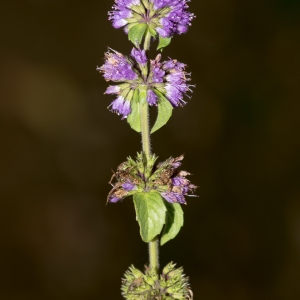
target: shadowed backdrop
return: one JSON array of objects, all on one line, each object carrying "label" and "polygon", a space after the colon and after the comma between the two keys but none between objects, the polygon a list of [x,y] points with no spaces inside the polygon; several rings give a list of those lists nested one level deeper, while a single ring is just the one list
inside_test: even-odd
[{"label": "shadowed backdrop", "polygon": [[[106,16],[114,0],[69,1],[65,0],[2,0],[0,6],[0,218],[1,222],[0,271],[0,298],[4,300],[121,299],[120,292],[121,277],[130,264],[142,269],[147,260],[147,245],[141,241],[131,199],[105,206],[112,171],[128,156],[133,156],[141,149],[140,137],[118,116],[106,110],[113,98],[104,94],[107,84],[96,70],[96,65],[101,65],[108,46],[128,55],[132,47],[123,31],[113,29]],[[195,299],[220,300],[295,300],[300,298],[300,207],[299,162],[300,135],[299,100],[300,6],[297,0],[194,0],[189,7],[197,16],[188,34],[175,37],[163,53],[163,58],[171,57],[188,64],[196,88],[186,107],[176,109],[169,123],[153,135],[152,149],[163,160],[185,153],[183,168],[194,174],[191,181],[199,186],[197,198],[188,198],[188,205],[184,207],[185,225],[177,238],[161,248],[161,265],[173,260],[182,266],[190,277]]]}]

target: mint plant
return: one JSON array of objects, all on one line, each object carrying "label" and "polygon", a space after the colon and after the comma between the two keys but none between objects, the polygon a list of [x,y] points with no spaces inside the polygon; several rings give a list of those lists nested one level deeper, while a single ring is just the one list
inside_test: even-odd
[{"label": "mint plant", "polygon": [[[194,196],[195,187],[186,177],[191,174],[180,169],[184,155],[174,158],[170,158],[163,162],[157,162],[158,158],[151,150],[151,135],[166,124],[170,118],[174,108],[181,107],[187,104],[183,97],[188,96],[193,86],[189,84],[190,74],[185,71],[186,65],[174,59],[162,60],[160,53],[152,60],[147,57],[152,42],[158,40],[157,49],[161,51],[169,45],[174,35],[186,33],[195,16],[188,11],[188,0],[115,0],[113,10],[109,12],[109,18],[115,28],[123,28],[129,39],[134,45],[130,55],[126,56],[114,50],[110,49],[105,55],[105,63],[96,69],[103,74],[106,81],[110,81],[116,83],[107,88],[105,93],[117,96],[109,106],[110,110],[116,113],[126,120],[133,130],[140,133],[142,138],[142,151],[138,153],[136,159],[128,157],[126,161],[120,164],[109,182],[112,186],[107,199],[107,203],[115,203],[132,196],[142,240],[149,244],[149,265],[145,267],[144,273],[132,266],[124,275],[121,291],[124,298],[130,300],[149,300],[193,299],[193,295],[182,268],[176,268],[173,262],[164,267],[161,274],[159,268],[159,247],[176,237],[183,225],[183,212],[180,204],[186,204],[186,196]],[[158,114],[154,124],[151,128],[149,121],[149,110],[156,105]]]}]

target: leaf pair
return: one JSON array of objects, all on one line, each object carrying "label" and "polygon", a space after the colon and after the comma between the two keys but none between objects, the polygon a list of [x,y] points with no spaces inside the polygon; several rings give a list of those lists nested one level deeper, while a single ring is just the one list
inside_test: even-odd
[{"label": "leaf pair", "polygon": [[163,245],[172,239],[176,237],[180,230],[183,225],[183,212],[181,207],[179,203],[172,204],[168,203],[161,197],[159,193],[155,192],[151,192],[147,193],[143,192],[144,193],[137,193],[133,195],[134,204],[136,212],[136,217],[140,227],[140,233],[143,241],[148,243],[161,233],[164,226],[164,228],[161,239],[161,245]]},{"label": "leaf pair", "polygon": [[[126,120],[130,124],[131,128],[138,132],[141,132],[141,116],[140,118],[141,105],[148,105],[146,100],[147,96],[147,91],[145,87],[141,87],[135,90],[133,98],[131,102],[131,112]],[[169,101],[161,94],[157,94],[159,99],[158,104],[158,113],[156,121],[154,125],[151,130],[151,134],[153,133],[165,125],[171,117],[173,108]]]}]

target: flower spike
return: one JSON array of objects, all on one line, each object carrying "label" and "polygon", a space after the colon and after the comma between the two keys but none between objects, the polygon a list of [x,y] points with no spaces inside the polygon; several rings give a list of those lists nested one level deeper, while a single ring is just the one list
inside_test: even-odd
[{"label": "flower spike", "polygon": [[[148,59],[148,53],[152,41],[158,39],[157,50],[161,50],[169,45],[174,35],[186,33],[195,15],[189,11],[188,4],[191,0],[114,0],[114,5],[108,14],[114,28],[123,28],[129,39],[134,45],[129,56],[126,56],[110,48],[105,54],[104,64],[97,68],[107,82],[112,82],[103,94],[115,95],[115,98],[108,107],[111,111],[119,115],[129,123],[130,127],[141,134],[142,142],[142,152],[138,153],[135,161],[130,157],[118,167],[108,183],[113,186],[107,197],[107,203],[117,203],[128,197],[132,196],[141,237],[144,242],[149,243],[149,266],[145,266],[144,273],[132,266],[127,271],[122,281],[122,296],[128,300],[147,300],[152,299],[169,300],[173,299],[192,300],[193,294],[189,286],[188,279],[183,273],[183,268],[175,268],[175,264],[171,262],[159,273],[159,249],[158,244],[163,245],[176,237],[184,223],[182,204],[187,204],[186,197],[197,197],[193,192],[198,188],[186,178],[191,174],[180,169],[184,156],[170,158],[163,162],[157,163],[157,156],[152,153],[151,146],[151,135],[167,123],[171,116],[174,108],[182,107],[187,103],[186,99],[194,86],[190,84],[191,74],[186,72],[186,65],[174,59],[162,60],[162,55],[158,54],[155,59]],[[157,116],[154,125],[150,126],[150,110],[156,106]]]}]

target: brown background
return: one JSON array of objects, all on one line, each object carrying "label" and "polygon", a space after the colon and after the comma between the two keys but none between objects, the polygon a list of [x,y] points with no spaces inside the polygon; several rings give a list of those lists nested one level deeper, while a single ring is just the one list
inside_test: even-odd
[{"label": "brown background", "polygon": [[[114,0],[82,1],[52,0],[1,0],[0,9],[0,173],[1,208],[0,285],[0,298],[4,300],[69,299],[120,299],[120,277],[131,263],[141,268],[147,261],[147,247],[140,239],[131,199],[120,204],[105,206],[111,169],[140,150],[140,138],[126,123],[106,109],[113,97],[102,96],[107,84],[95,70],[103,61],[103,54],[109,46],[126,54],[132,47],[122,30],[114,30],[106,17]],[[300,51],[299,0],[194,0],[190,5],[197,17],[187,35],[175,37],[171,45],[164,52],[164,58],[171,57],[187,63],[197,86],[192,99],[184,109],[176,109],[168,125],[153,135],[153,150],[161,159],[186,153],[184,168],[193,173],[193,182],[199,186],[199,198],[189,198],[185,210],[185,226],[177,238],[161,248],[161,261],[163,265],[172,260],[183,266],[190,277],[196,300],[292,300],[300,299],[300,267],[299,104],[299,55]]]}]

